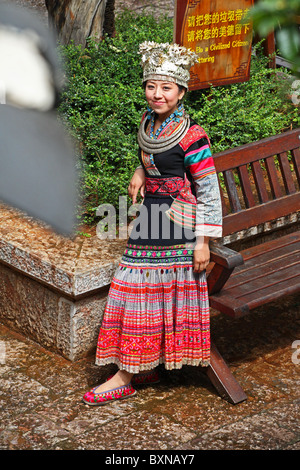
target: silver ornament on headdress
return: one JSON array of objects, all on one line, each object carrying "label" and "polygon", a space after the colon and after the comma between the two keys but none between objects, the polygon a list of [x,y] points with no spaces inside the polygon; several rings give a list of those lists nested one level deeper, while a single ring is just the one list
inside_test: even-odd
[{"label": "silver ornament on headdress", "polygon": [[159,43],[148,41],[141,44],[140,45],[139,51],[142,57],[141,60],[141,64],[143,68],[143,81],[154,79],[171,81],[187,88],[190,77],[189,69],[197,62],[198,56],[193,51],[177,44]]}]

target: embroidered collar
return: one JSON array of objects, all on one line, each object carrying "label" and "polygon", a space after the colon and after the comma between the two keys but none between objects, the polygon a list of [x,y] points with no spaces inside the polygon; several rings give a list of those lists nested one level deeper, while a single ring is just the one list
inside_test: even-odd
[{"label": "embroidered collar", "polygon": [[[190,125],[190,117],[184,113],[183,107],[176,111],[165,120],[155,134],[153,130],[154,124],[154,116],[150,115],[150,136],[147,135],[145,128],[146,121],[149,120],[149,115],[146,115],[142,121],[137,136],[139,145],[143,151],[151,155],[161,153],[168,150],[178,144],[182,138],[186,135]],[[170,133],[166,132],[163,136],[163,138],[158,138],[164,129],[165,130],[170,123],[176,124]]]}]

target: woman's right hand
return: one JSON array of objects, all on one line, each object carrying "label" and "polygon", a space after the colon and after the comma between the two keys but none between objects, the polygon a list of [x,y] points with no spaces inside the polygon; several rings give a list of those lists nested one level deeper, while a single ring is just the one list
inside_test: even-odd
[{"label": "woman's right hand", "polygon": [[137,168],[134,173],[129,185],[128,189],[128,193],[132,200],[133,204],[135,204],[137,199],[138,191],[139,193],[139,190],[141,195],[143,199],[145,195],[145,181],[146,181],[144,169],[142,168]]}]

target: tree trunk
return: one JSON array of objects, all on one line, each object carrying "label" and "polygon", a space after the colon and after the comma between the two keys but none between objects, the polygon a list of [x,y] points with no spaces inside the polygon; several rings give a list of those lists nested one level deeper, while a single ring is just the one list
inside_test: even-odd
[{"label": "tree trunk", "polygon": [[76,45],[81,44],[86,47],[87,37],[93,37],[96,41],[100,41],[106,33],[112,37],[114,33],[114,8],[115,0],[45,0],[46,7],[48,11],[49,18],[49,22],[54,28],[57,34],[59,41],[64,44],[68,44],[73,40]]}]

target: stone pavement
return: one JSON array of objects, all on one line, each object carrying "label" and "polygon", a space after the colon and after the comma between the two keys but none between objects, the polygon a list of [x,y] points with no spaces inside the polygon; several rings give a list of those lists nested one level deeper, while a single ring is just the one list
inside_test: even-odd
[{"label": "stone pavement", "polygon": [[[100,368],[94,365],[94,356],[73,363],[42,348],[32,341],[0,325],[0,450],[98,450],[107,451],[125,451],[151,450],[162,453],[169,450],[181,451],[193,455],[202,450],[300,450],[300,391],[299,382],[300,360],[300,296],[294,296],[258,309],[247,317],[235,321],[213,312],[212,321],[212,332],[216,345],[247,394],[249,400],[234,406],[220,398],[200,369],[189,367],[176,371],[166,371],[160,366],[162,379],[160,384],[146,387],[140,387],[135,397],[103,407],[88,407],[81,402],[82,394],[102,381],[115,369],[111,366]],[[126,4],[134,3],[137,9],[150,8],[159,2],[122,0]],[[31,0],[14,0],[19,4],[27,3],[34,7],[43,9],[43,2]],[[158,3],[166,8],[174,2],[166,0]]]},{"label": "stone pavement", "polygon": [[139,388],[137,395],[133,398],[102,407],[88,407],[81,402],[82,394],[106,378],[115,366],[95,367],[93,356],[73,363],[43,349],[33,342],[11,331],[0,325],[0,450],[80,450],[127,451],[150,450],[161,451],[173,450],[194,454],[201,450],[300,450],[300,390],[299,386],[300,356],[300,296],[294,296],[257,310],[252,315],[235,321],[212,312],[212,330],[215,342],[248,396],[248,400],[234,406],[220,398],[200,370],[192,367],[185,367],[181,370],[167,371],[161,368],[162,379],[160,384]]}]

